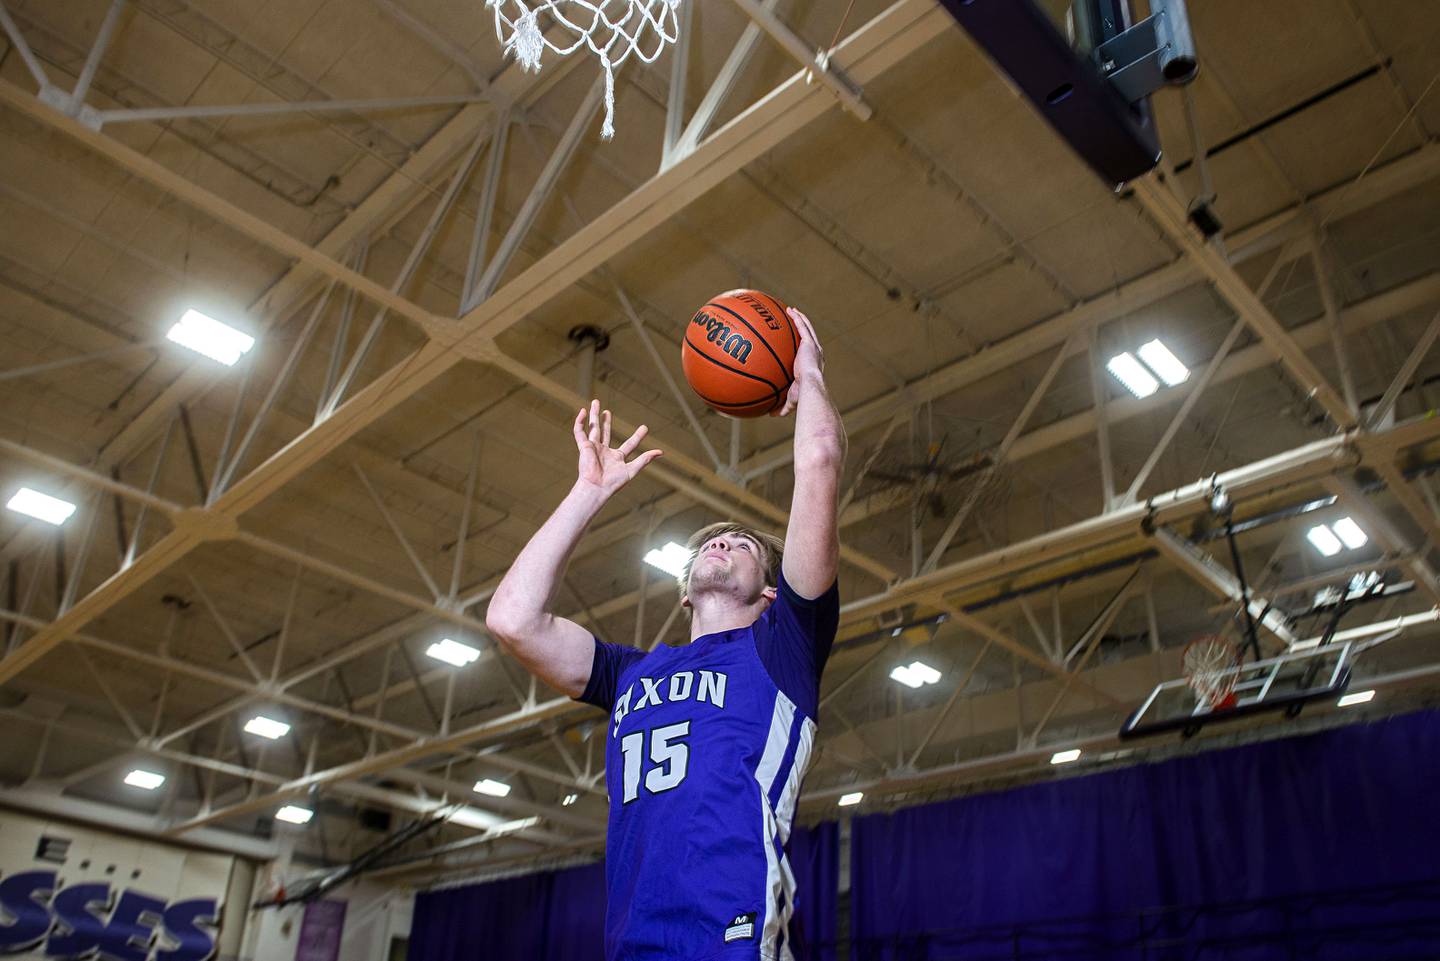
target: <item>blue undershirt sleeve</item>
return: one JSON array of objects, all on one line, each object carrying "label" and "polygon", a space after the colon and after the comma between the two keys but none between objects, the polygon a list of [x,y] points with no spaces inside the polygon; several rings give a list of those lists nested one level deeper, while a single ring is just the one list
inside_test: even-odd
[{"label": "blue undershirt sleeve", "polygon": [[608,712],[613,709],[620,675],[632,664],[646,656],[644,652],[631,647],[605,642],[594,637],[594,651],[590,677],[584,692],[575,700],[596,706]]},{"label": "blue undershirt sleeve", "polygon": [[762,662],[777,687],[812,719],[817,714],[819,681],[836,635],[839,617],[838,581],[816,599],[804,599],[789,586],[781,575],[778,580],[776,600],[760,619],[763,629],[756,632],[757,649]]}]

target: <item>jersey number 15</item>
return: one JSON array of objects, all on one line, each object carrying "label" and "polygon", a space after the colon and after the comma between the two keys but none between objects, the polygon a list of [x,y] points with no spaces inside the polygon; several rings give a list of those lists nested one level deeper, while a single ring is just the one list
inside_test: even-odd
[{"label": "jersey number 15", "polygon": [[623,802],[628,803],[638,797],[642,769],[645,738],[649,736],[649,758],[656,765],[645,773],[644,784],[649,793],[656,794],[674,789],[686,778],[690,746],[681,740],[689,735],[690,721],[686,721],[628,734],[621,739],[620,747],[623,757]]}]

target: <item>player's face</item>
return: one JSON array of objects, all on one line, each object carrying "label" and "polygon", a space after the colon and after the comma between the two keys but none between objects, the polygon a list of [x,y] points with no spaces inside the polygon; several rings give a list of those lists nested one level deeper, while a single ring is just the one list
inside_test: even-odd
[{"label": "player's face", "polygon": [[691,567],[688,593],[692,596],[709,591],[722,590],[740,595],[748,600],[757,599],[766,590],[766,570],[759,543],[742,534],[730,533],[713,536],[701,546]]}]

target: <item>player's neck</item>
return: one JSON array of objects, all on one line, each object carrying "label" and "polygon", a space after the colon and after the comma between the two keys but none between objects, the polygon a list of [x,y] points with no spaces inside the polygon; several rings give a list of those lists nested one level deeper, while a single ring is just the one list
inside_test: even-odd
[{"label": "player's neck", "polygon": [[764,596],[747,603],[744,599],[721,593],[707,595],[692,606],[691,631],[691,642],[704,635],[748,627],[755,622],[764,611],[768,603]]}]

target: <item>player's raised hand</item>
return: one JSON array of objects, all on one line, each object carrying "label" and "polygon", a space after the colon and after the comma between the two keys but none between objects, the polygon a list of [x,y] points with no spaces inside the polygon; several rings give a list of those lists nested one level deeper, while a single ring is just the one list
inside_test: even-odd
[{"label": "player's raised hand", "polygon": [[800,384],[810,379],[823,379],[824,357],[812,324],[804,313],[790,306],[787,313],[795,327],[799,342],[795,358],[793,372],[794,382],[787,391],[785,404],[774,416],[786,416],[794,410],[798,402]]},{"label": "player's raised hand", "polygon": [[631,436],[617,447],[611,447],[611,412],[600,408],[598,400],[593,400],[588,408],[581,408],[574,422],[573,434],[578,450],[578,481],[598,488],[607,496],[615,493],[652,461],[662,455],[662,450],[650,449],[630,458],[649,431],[645,425],[640,425]]}]

